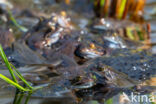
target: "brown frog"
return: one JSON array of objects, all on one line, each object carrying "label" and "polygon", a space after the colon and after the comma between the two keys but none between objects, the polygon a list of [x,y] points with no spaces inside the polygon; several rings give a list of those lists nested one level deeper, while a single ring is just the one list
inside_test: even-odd
[{"label": "brown frog", "polygon": [[135,43],[135,42],[128,40],[121,38],[123,37],[117,36],[117,34],[116,33],[112,31],[112,32],[104,34],[104,33],[102,34],[98,33],[100,34],[87,33],[79,36],[79,40],[78,41],[79,43],[77,49],[75,51],[76,56],[77,56],[84,59],[91,59],[102,56],[108,56],[112,53],[110,52],[117,49],[129,48],[133,48],[132,49],[136,47],[133,47]]},{"label": "brown frog", "polygon": [[[76,29],[72,24],[70,21],[69,17],[68,19],[65,12],[63,12],[59,15],[60,14],[53,14],[51,18],[49,19],[44,19],[42,20],[27,33],[24,37],[24,39],[29,47],[34,50],[35,50],[41,54],[42,55],[48,56],[48,54],[58,53],[61,52],[60,54],[64,53],[64,51],[66,55],[68,50],[68,56],[73,57],[75,56],[84,59],[90,59],[105,55],[109,54],[112,49],[120,48],[124,48],[128,47],[126,42],[128,41],[126,40],[124,40],[120,37],[113,34],[116,34],[112,31],[113,32],[104,32],[107,34],[94,34],[87,32],[79,31],[75,31]],[[130,42],[128,43],[132,43],[134,42]],[[71,53],[70,51],[71,48]],[[73,52],[74,50],[74,54]]]},{"label": "brown frog", "polygon": [[32,47],[32,49],[40,51],[42,55],[42,50],[45,49],[51,49],[55,44],[64,39],[70,36],[72,34],[68,34],[75,28],[71,25],[70,20],[71,19],[67,17],[65,12],[61,12],[61,14],[59,15],[53,13],[51,17],[52,18],[46,19],[41,19],[41,21],[35,26],[24,36],[24,40],[26,40],[26,42],[31,49]]},{"label": "brown frog", "polygon": [[15,40],[15,39],[11,31],[12,30],[6,29],[4,29],[0,28],[0,43],[3,47],[5,49],[11,46],[12,44]]},{"label": "brown frog", "polygon": [[125,20],[121,21],[108,18],[104,19],[106,18],[100,18],[102,19],[97,19],[90,25],[91,27],[91,31],[95,33],[105,33],[103,34],[109,33],[113,31],[117,33],[117,34],[123,38],[130,39],[128,40],[140,41],[147,40],[145,41],[149,40],[150,36],[149,37],[150,29],[150,25],[146,23],[142,24],[138,24],[128,20]]}]

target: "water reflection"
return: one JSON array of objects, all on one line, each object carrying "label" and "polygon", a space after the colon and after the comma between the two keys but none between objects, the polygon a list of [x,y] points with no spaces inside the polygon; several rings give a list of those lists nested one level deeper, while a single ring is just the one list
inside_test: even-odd
[{"label": "water reflection", "polygon": [[21,92],[18,90],[16,90],[15,95],[13,101],[9,101],[10,103],[9,104],[13,102],[13,104],[64,104],[65,101],[67,104],[75,104],[74,100],[70,98],[63,98],[49,97],[37,97],[33,96],[33,93],[29,93]]}]

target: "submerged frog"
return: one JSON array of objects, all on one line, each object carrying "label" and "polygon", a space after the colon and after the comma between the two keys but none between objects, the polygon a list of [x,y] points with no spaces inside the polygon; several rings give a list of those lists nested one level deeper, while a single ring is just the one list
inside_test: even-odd
[{"label": "submerged frog", "polygon": [[[135,86],[155,76],[156,72],[154,63],[155,63],[155,58],[151,58],[155,56],[156,55],[151,55],[149,52],[124,49],[119,49],[121,50],[115,50],[114,53],[112,51],[112,57],[101,56],[94,59],[90,60],[82,65],[76,66],[78,65],[72,65],[60,67],[57,65],[53,67],[48,66],[44,66],[40,69],[38,66],[37,68],[32,70],[32,72],[40,73],[38,77],[41,79],[43,79],[39,77],[43,74],[46,75],[49,81],[49,85],[45,88],[51,90],[50,94],[54,95],[68,91],[77,94],[75,95],[79,97],[90,96],[95,97],[95,99],[101,99],[108,94],[113,95],[123,91],[123,89],[130,89]],[[46,96],[52,96],[47,92],[48,90],[43,89],[45,97]],[[38,82],[38,78],[36,82],[37,83]],[[43,82],[46,83],[48,82]],[[38,95],[33,95],[36,96]],[[95,95],[100,95],[98,96]]]},{"label": "submerged frog", "polygon": [[[51,68],[48,72],[50,73],[52,72],[50,71],[55,72],[62,77],[68,79],[68,80],[72,80],[74,78],[82,76],[80,77],[81,81],[85,83],[84,84],[89,82],[91,85],[91,86],[97,83],[104,84],[116,85],[121,87],[121,86],[125,87],[129,85],[126,83],[130,83],[133,85],[143,82],[149,79],[150,78],[155,77],[156,72],[155,67],[155,55],[150,54],[149,52],[143,51],[130,50],[126,49],[122,49],[120,50],[116,50],[112,52],[111,57],[109,56],[104,56],[98,57],[94,59],[90,60],[82,65],[76,65],[76,63],[71,65],[65,64],[66,60],[67,62],[67,57],[64,56],[64,60],[63,63],[61,62],[58,64],[52,67]],[[49,67],[46,69],[50,68],[50,66],[46,66]],[[47,70],[43,70],[43,72]],[[68,61],[69,63],[69,58]]]},{"label": "submerged frog", "polygon": [[137,81],[144,81],[152,77],[155,77],[156,73],[155,64],[154,64],[156,60],[155,55],[154,55],[147,51],[141,51],[126,49],[121,49],[117,50],[116,49],[113,53],[112,51],[111,57],[100,57],[95,59],[94,62],[104,64],[110,66],[116,70],[120,72],[124,73],[130,77],[131,78]]}]

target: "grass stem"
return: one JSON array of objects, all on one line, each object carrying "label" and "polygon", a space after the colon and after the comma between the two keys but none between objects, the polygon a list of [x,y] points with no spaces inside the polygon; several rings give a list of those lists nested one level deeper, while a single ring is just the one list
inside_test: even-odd
[{"label": "grass stem", "polygon": [[21,31],[26,32],[28,31],[28,29],[18,24],[14,17],[13,16],[10,10],[8,10],[9,17],[10,19],[16,27],[18,27]]},{"label": "grass stem", "polygon": [[7,58],[6,57],[6,56],[1,45],[0,46],[0,55],[5,63],[6,67],[8,68],[14,82],[18,83],[18,81],[17,81],[12,69],[11,68],[11,67]]},{"label": "grass stem", "polygon": [[1,74],[0,73],[0,78],[4,80],[5,81],[10,84],[23,91],[31,91],[31,90],[23,87],[17,83],[16,83],[10,79],[5,76]]},{"label": "grass stem", "polygon": [[[1,45],[0,46],[0,55],[2,58],[2,59],[4,62],[10,73],[13,80],[12,80],[1,74],[0,75],[1,80],[2,79],[11,85],[15,86],[17,88],[22,91],[27,91],[31,92],[40,88],[43,88],[41,87],[36,87],[36,88],[31,86],[20,73],[14,66],[14,65],[11,64],[8,60]],[[26,84],[28,88],[22,87],[18,82],[14,74],[16,74],[16,76],[20,78],[25,84],[25,86]]]}]

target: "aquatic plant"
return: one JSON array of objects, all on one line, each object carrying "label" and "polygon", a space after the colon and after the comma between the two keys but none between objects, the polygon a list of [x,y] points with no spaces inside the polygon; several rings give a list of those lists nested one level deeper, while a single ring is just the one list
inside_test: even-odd
[{"label": "aquatic plant", "polygon": [[117,34],[125,38],[136,41],[140,41],[144,43],[142,44],[149,45],[146,47],[150,47],[151,44],[150,39],[150,35],[149,35],[151,30],[150,29],[150,24],[145,22],[143,19],[143,13],[144,7],[146,0],[94,0],[94,5],[95,13],[96,13],[98,17],[103,18],[112,18],[117,20],[121,20],[125,19],[135,21],[133,22],[137,22],[136,25],[132,26],[124,26],[123,31],[120,32],[121,29],[117,30],[119,33]]},{"label": "aquatic plant", "polygon": [[15,26],[21,30],[21,31],[26,32],[28,31],[28,29],[18,24],[16,20],[13,16],[11,11],[9,9],[8,11],[9,19],[12,21]]},{"label": "aquatic plant", "polygon": [[103,17],[111,17],[117,19],[125,19],[125,18],[135,21],[141,22],[143,21],[142,16],[144,7],[146,0],[94,0],[95,11],[98,16]]},{"label": "aquatic plant", "polygon": [[[5,64],[5,65],[9,71],[11,75],[12,79],[11,81],[11,79],[7,77],[2,74],[0,74],[0,78],[11,85],[12,85],[21,91],[27,91],[31,92],[39,88],[40,87],[36,88],[32,87],[29,83],[29,81],[28,83],[25,79],[20,73],[14,66],[14,65],[11,64],[8,60],[1,45],[0,46],[0,55],[2,59]],[[21,79],[27,87],[25,87],[21,86],[15,76],[15,75],[19,77],[19,79]]]},{"label": "aquatic plant", "polygon": [[107,104],[113,104],[113,98],[111,98],[109,99],[104,103]]}]

